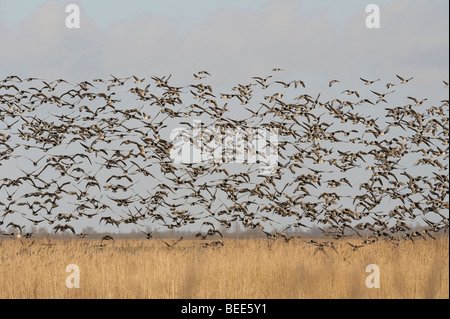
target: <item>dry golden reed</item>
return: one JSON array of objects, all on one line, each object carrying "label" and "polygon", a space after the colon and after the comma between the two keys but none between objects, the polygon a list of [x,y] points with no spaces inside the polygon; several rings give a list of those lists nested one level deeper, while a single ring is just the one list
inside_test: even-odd
[{"label": "dry golden reed", "polygon": [[[117,240],[100,250],[98,240],[43,240],[28,241],[6,240],[0,241],[0,298],[288,298],[449,298],[449,242],[446,236],[437,240],[406,242],[397,247],[387,242],[380,242],[354,251],[344,242],[337,243],[338,254],[328,247],[325,253],[319,251],[315,254],[315,246],[305,244],[307,240],[278,241],[269,248],[266,241],[261,239],[225,239],[225,246],[220,248],[203,248],[200,240],[183,240],[173,249],[166,247],[160,240]],[[366,266],[374,263],[380,268],[380,288],[366,288]],[[70,273],[65,273],[68,264],[77,264],[80,270],[80,288],[67,288],[65,282]]]}]

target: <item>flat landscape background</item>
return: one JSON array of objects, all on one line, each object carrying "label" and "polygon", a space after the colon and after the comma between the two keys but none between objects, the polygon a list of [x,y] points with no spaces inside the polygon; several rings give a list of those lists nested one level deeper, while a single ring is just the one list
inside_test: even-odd
[{"label": "flat landscape background", "polygon": [[[293,239],[288,242],[279,240],[269,247],[266,239],[224,239],[225,246],[214,248],[202,248],[205,241],[190,239],[180,241],[173,249],[165,246],[159,239],[144,240],[119,239],[109,243],[104,248],[99,248],[100,240],[85,239],[75,240],[53,239],[20,240],[8,239],[0,240],[0,298],[251,298],[449,298],[449,241],[447,235],[434,240],[419,240],[404,242],[397,247],[388,242],[378,242],[353,251],[352,247],[343,241],[336,242],[337,253],[330,248],[325,248],[325,252],[316,251],[316,246],[308,244],[309,239]],[[380,270],[380,289],[368,289],[365,284],[367,276],[366,267],[370,264],[377,264]],[[70,264],[77,264],[80,270],[80,288],[68,289],[65,284],[67,276],[66,267]],[[170,244],[177,240],[164,239]],[[347,240],[357,245],[359,241]]]}]

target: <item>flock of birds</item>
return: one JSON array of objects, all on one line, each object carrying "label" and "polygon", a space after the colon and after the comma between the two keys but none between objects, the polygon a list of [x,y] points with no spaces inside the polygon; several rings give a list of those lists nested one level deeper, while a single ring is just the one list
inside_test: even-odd
[{"label": "flock of birds", "polygon": [[[448,97],[435,105],[428,105],[427,100],[409,96],[394,101],[394,93],[410,85],[414,78],[397,75],[392,82],[382,84],[380,79],[370,80],[360,78],[362,86],[359,90],[342,88],[339,80],[329,81],[327,90],[338,90],[339,97],[329,100],[306,93],[307,83],[302,80],[283,81],[275,79],[284,70],[276,68],[266,77],[255,76],[247,84],[238,84],[230,90],[216,92],[208,82],[211,76],[207,71],[195,72],[192,85],[175,86],[170,83],[171,76],[144,78],[137,77],[98,79],[73,84],[63,79],[48,82],[44,79],[9,76],[0,81],[0,236],[28,238],[34,235],[27,227],[49,225],[54,233],[67,232],[82,238],[90,235],[79,230],[85,220],[116,229],[123,225],[136,227],[150,240],[154,231],[163,227],[172,230],[195,224],[199,230],[195,236],[204,240],[212,238],[204,247],[223,245],[223,231],[236,225],[260,231],[271,244],[280,239],[287,242],[298,237],[300,232],[315,229],[334,239],[361,238],[361,245],[349,244],[355,249],[383,240],[397,245],[406,240],[436,238],[436,233],[448,231],[449,193],[448,156],[449,124]],[[181,125],[191,130],[191,118],[201,118],[205,127],[215,127],[224,132],[235,129],[276,129],[278,133],[277,153],[279,160],[272,174],[261,174],[257,167],[261,162],[236,164],[225,160],[194,163],[174,163],[171,156],[174,144],[169,138],[170,128]],[[310,240],[316,251],[334,248],[333,241]],[[192,135],[181,137],[205,151],[205,141]],[[102,238],[101,245],[115,239],[108,234]],[[238,151],[231,149],[224,157],[236,157]],[[254,155],[257,150],[247,147],[246,155]],[[161,240],[168,247],[174,247],[183,237],[171,244]],[[159,227],[149,231],[149,225]]]}]

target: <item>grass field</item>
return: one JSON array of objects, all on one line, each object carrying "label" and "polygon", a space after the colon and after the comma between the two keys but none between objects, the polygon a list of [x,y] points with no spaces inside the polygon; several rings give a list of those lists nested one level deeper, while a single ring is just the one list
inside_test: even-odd
[{"label": "grass field", "polygon": [[[447,237],[437,240],[418,240],[414,243],[406,242],[397,247],[387,242],[381,242],[353,251],[351,247],[343,242],[336,245],[339,254],[328,248],[325,255],[321,250],[314,254],[315,246],[305,244],[307,240],[299,239],[286,242],[278,241],[269,248],[266,241],[261,239],[227,239],[223,248],[203,248],[201,240],[184,240],[171,250],[158,240],[117,240],[102,249],[98,248],[99,240],[52,240],[49,247],[47,240],[43,239],[32,241],[0,240],[0,298],[288,298],[449,298],[449,242]],[[380,288],[366,288],[366,278],[371,274],[365,271],[368,264],[378,264],[380,272]],[[65,282],[70,273],[65,271],[68,264],[77,264],[80,270],[80,288],[67,288]]]}]

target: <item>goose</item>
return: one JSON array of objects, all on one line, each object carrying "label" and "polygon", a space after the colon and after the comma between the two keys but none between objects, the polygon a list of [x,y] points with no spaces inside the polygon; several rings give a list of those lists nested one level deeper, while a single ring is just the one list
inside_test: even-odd
[{"label": "goose", "polygon": [[104,243],[102,242],[107,241],[112,241],[113,243],[115,242],[114,238],[110,235],[106,235],[102,237],[100,245],[100,248],[106,246],[102,244]]},{"label": "goose", "polygon": [[76,234],[74,227],[68,224],[63,225],[59,224],[53,227],[53,228],[55,231],[55,233],[59,231],[64,232],[67,230],[73,231],[71,232],[74,234]]},{"label": "goose", "polygon": [[412,77],[408,79],[402,77],[398,75],[396,75],[398,79],[402,80],[401,81],[401,84],[405,84],[409,82],[409,81],[413,79],[413,77]]},{"label": "goose", "polygon": [[208,72],[204,70],[200,71],[199,70],[198,74],[206,74],[206,75],[210,76],[212,75]]},{"label": "goose", "polygon": [[145,80],[145,78],[140,79],[133,75],[132,77],[134,78],[136,84],[137,83],[138,84],[139,83],[143,83]]},{"label": "goose", "polygon": [[146,239],[148,240],[152,238],[153,238],[153,233],[159,229],[155,229],[157,230],[153,230],[149,232],[146,232],[141,230],[142,233],[146,235]]},{"label": "goose", "polygon": [[421,106],[424,102],[428,100],[429,99],[425,98],[420,101],[417,98],[409,96],[407,98],[414,101],[416,103],[415,106]]},{"label": "goose", "polygon": [[331,80],[328,85],[330,86],[328,87],[332,87],[334,85],[332,84],[339,83],[340,83],[340,81],[335,79],[333,80]]},{"label": "goose", "polygon": [[392,83],[387,83],[386,86],[387,89],[390,89],[392,87],[396,85]]},{"label": "goose", "polygon": [[18,230],[20,234],[21,236],[22,234],[22,229],[25,227],[20,225],[13,223],[15,222],[11,222],[6,226],[7,228],[12,227],[18,229]]},{"label": "goose", "polygon": [[351,246],[353,251],[356,251],[360,248],[364,247],[364,245],[354,245],[348,242],[346,243]]},{"label": "goose", "polygon": [[159,240],[162,242],[168,247],[170,248],[174,248],[176,244],[177,245],[183,238],[183,236],[181,236],[178,240],[171,244],[170,244],[165,241],[161,239]]},{"label": "goose", "polygon": [[361,78],[360,78],[364,83],[365,81],[365,85],[370,85],[378,81],[380,81],[380,79],[372,80],[368,80]]}]

